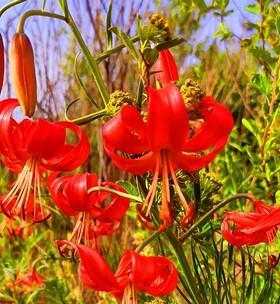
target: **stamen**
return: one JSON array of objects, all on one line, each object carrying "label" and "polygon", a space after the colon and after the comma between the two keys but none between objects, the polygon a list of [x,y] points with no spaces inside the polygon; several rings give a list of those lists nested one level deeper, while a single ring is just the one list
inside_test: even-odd
[{"label": "stamen", "polygon": [[122,304],[137,304],[138,302],[137,294],[135,289],[131,282],[129,283],[125,289],[124,292],[123,298],[122,300]]},{"label": "stamen", "polygon": [[182,202],[183,208],[184,208],[186,213],[190,210],[188,209],[190,209],[188,204],[183,193],[182,192],[177,179],[176,174],[173,167],[171,160],[170,160],[167,156],[168,160],[169,167],[173,182],[174,182],[175,189],[179,197],[181,204]]},{"label": "stamen", "polygon": [[156,160],[156,165],[155,172],[153,178],[152,183],[150,187],[149,191],[143,203],[142,207],[142,211],[144,211],[146,207],[147,208],[146,213],[146,218],[149,214],[155,197],[157,186],[159,174],[160,161],[160,157],[158,154]]},{"label": "stamen", "polygon": [[[31,192],[32,184],[34,177],[34,168],[37,162],[35,157],[31,157],[26,163],[18,177],[10,192],[9,192],[1,203],[4,213],[10,217],[17,216],[21,209],[22,217],[25,221],[25,209],[29,201]],[[9,209],[10,204],[14,199],[15,201],[8,213],[6,209]]]}]

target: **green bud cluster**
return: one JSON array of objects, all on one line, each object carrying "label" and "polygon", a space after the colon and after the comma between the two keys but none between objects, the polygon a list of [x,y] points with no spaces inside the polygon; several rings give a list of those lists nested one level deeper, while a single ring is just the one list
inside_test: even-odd
[{"label": "green bud cluster", "polygon": [[205,92],[201,89],[197,82],[189,78],[181,85],[180,90],[180,91],[183,97],[185,104],[187,108],[191,108],[193,106],[201,100],[201,98],[205,96]]}]

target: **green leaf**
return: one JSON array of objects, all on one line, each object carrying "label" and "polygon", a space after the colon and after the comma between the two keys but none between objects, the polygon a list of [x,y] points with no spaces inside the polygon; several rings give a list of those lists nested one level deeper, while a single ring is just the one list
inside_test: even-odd
[{"label": "green leaf", "polygon": [[203,12],[207,10],[207,6],[204,0],[193,0],[193,2],[196,6],[197,7],[198,7],[201,12]]},{"label": "green leaf", "polygon": [[124,45],[128,48],[129,51],[132,56],[133,57],[138,61],[140,57],[138,50],[136,48],[128,35],[126,34],[118,28],[116,27],[111,27],[111,29],[110,30],[116,34]]},{"label": "green leaf", "polygon": [[252,82],[253,86],[257,89],[263,94],[267,96],[270,95],[271,80],[263,73],[258,73],[257,75],[256,73],[252,79]]},{"label": "green leaf", "polygon": [[122,180],[117,182],[117,183],[123,187],[128,193],[135,196],[139,196],[138,190],[137,189],[131,182]]},{"label": "green leaf", "polygon": [[245,10],[253,14],[257,14],[256,15],[261,13],[260,5],[258,4],[251,4],[246,6],[245,5]]},{"label": "green leaf", "polygon": [[213,38],[217,38],[221,37],[221,41],[225,40],[231,36],[232,35],[231,31],[225,23],[220,23],[218,27],[218,29],[215,34],[214,32]]},{"label": "green leaf", "polygon": [[276,17],[275,24],[278,34],[280,35],[280,15]]},{"label": "green leaf", "polygon": [[148,47],[146,48],[145,48],[142,54],[145,61],[148,65],[152,66],[157,59],[158,57],[158,52],[154,49]]},{"label": "green leaf", "polygon": [[232,10],[229,10],[224,12],[224,16],[228,16],[232,14],[233,12],[234,14],[234,10],[230,9]]},{"label": "green leaf", "polygon": [[242,119],[242,123],[246,128],[246,129],[250,131],[250,133],[252,133],[259,142],[259,137],[260,131],[258,126],[255,120],[249,119],[251,120],[248,120],[244,118]]},{"label": "green leaf", "polygon": [[59,3],[61,7],[66,18],[68,18],[68,14],[69,12],[68,7],[67,0],[58,0]]},{"label": "green leaf", "polygon": [[259,60],[260,60],[264,61],[271,66],[273,66],[275,61],[275,57],[274,59],[269,52],[270,51],[265,50],[261,47],[254,47],[249,49],[252,54]]},{"label": "green leaf", "polygon": [[184,40],[186,39],[180,38],[174,38],[174,39],[161,43],[155,46],[155,48],[158,52],[159,51],[169,48],[176,46],[186,41]]},{"label": "green leaf", "polygon": [[112,32],[110,30],[111,26],[111,22],[112,6],[112,0],[111,0],[109,6],[106,19],[106,28],[107,44],[107,48],[112,48],[113,39]]}]

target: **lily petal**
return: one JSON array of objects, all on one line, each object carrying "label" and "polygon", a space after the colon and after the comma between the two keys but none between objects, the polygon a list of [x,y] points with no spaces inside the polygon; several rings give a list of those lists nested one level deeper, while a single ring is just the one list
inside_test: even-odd
[{"label": "lily petal", "polygon": [[153,66],[153,70],[155,73],[155,77],[157,81],[158,79],[163,86],[166,84],[179,80],[179,77],[177,67],[173,56],[171,52],[167,49],[160,51],[159,54],[158,58]]}]

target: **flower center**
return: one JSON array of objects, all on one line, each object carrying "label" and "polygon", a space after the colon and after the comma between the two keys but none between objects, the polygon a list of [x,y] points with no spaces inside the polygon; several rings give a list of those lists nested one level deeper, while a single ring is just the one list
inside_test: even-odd
[{"label": "flower center", "polygon": [[139,209],[140,216],[138,217],[142,223],[148,226],[149,215],[155,199],[159,176],[161,172],[161,182],[162,186],[161,199],[161,209],[159,215],[163,225],[158,229],[163,232],[167,226],[171,223],[172,219],[170,208],[170,190],[169,175],[170,173],[175,189],[175,190],[185,211],[186,216],[182,220],[182,224],[185,225],[185,221],[190,221],[189,216],[193,212],[190,212],[190,208],[183,194],[177,179],[175,171],[167,150],[163,150],[157,155],[156,162],[156,166],[151,185],[148,193],[142,205],[141,211]]}]

